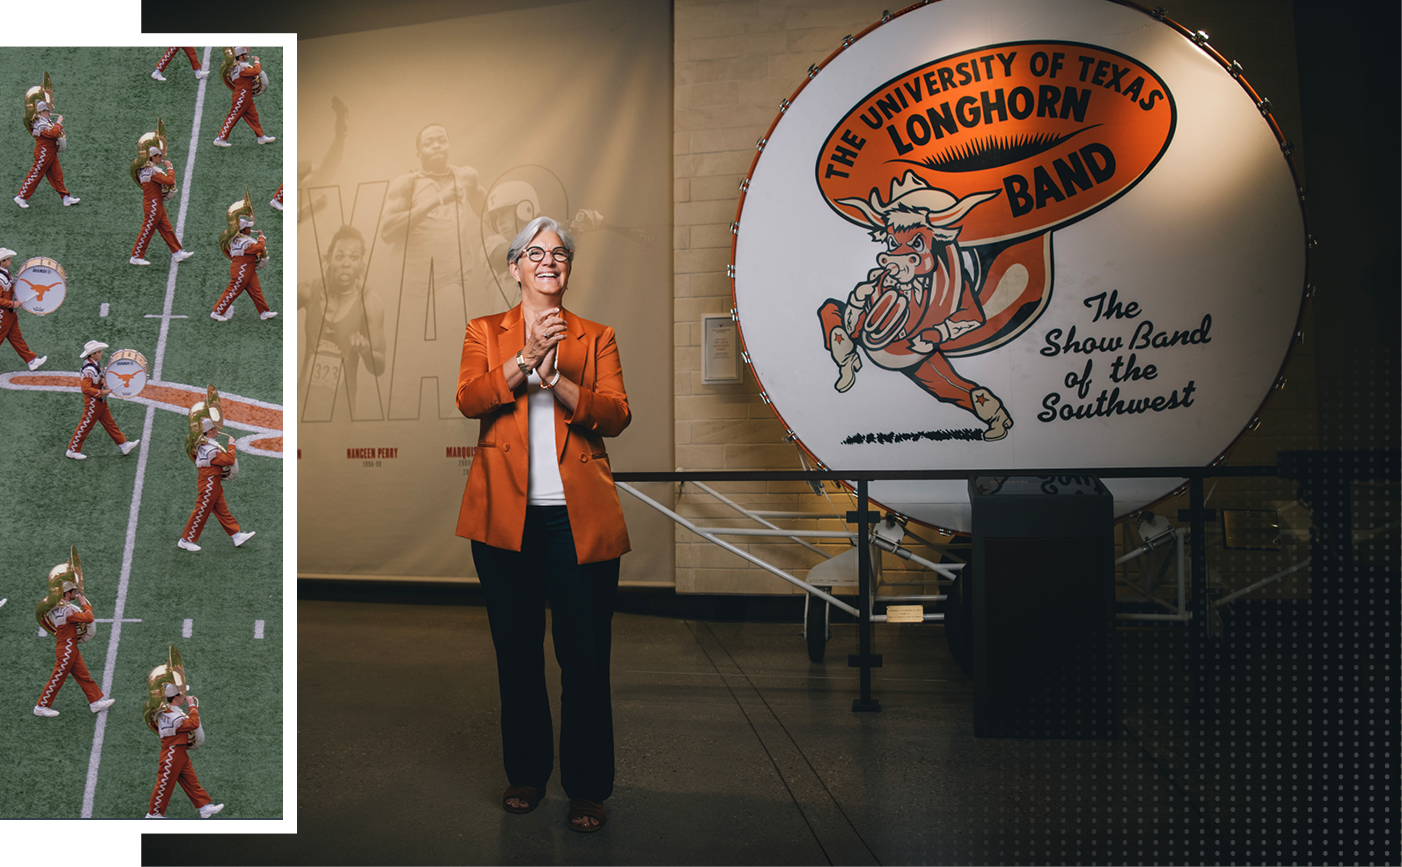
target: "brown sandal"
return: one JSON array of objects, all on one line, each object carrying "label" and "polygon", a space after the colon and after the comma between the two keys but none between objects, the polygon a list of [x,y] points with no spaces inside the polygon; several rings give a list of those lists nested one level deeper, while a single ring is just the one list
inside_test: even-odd
[{"label": "brown sandal", "polygon": [[[606,822],[605,808],[601,804],[583,799],[570,799],[567,814],[567,825],[571,830],[582,833],[593,833],[603,827]],[[576,824],[575,819],[592,818],[598,823],[592,826]]]},{"label": "brown sandal", "polygon": [[[504,809],[511,813],[522,814],[530,813],[538,806],[541,796],[540,789],[528,786],[510,786],[503,792],[502,801]],[[510,799],[516,799],[526,802],[526,807],[514,807],[506,802]]]}]

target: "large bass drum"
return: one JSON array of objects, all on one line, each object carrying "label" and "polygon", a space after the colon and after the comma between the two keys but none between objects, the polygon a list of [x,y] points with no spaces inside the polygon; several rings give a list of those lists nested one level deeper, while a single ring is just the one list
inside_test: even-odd
[{"label": "large bass drum", "polygon": [[34,314],[42,316],[52,312],[61,306],[66,297],[66,271],[56,260],[45,257],[34,257],[25,261],[16,273],[15,288],[15,297],[25,309]]},{"label": "large bass drum", "polygon": [[124,398],[134,397],[143,389],[149,377],[149,365],[144,355],[133,349],[121,349],[113,353],[104,373],[105,384],[113,393]]}]

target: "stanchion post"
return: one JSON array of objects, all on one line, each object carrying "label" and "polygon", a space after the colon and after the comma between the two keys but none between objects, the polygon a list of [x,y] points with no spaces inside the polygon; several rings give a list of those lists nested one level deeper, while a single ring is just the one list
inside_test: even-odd
[{"label": "stanchion post", "polygon": [[871,668],[881,666],[881,657],[871,653],[872,600],[871,576],[872,572],[871,549],[869,538],[870,526],[868,510],[868,481],[864,478],[857,481],[858,507],[856,522],[858,526],[859,606],[859,653],[849,657],[849,666],[860,667],[860,697],[853,700],[852,712],[880,712],[880,702],[871,696]]},{"label": "stanchion post", "polygon": [[1211,643],[1210,639],[1211,615],[1207,576],[1206,524],[1216,518],[1215,510],[1205,509],[1204,478],[1202,473],[1194,473],[1189,480],[1189,509],[1179,511],[1179,520],[1189,522],[1191,529],[1191,554],[1192,618],[1189,643],[1191,682],[1190,715],[1199,720],[1211,720],[1215,711],[1208,682],[1209,678]]}]

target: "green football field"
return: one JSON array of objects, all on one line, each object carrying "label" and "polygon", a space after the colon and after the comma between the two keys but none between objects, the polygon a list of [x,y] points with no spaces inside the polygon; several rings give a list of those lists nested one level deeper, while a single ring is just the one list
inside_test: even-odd
[{"label": "green football field", "polygon": [[[256,49],[273,86],[255,101],[265,130],[279,140],[259,147],[243,120],[230,135],[230,149],[212,145],[231,103],[231,91],[216,78],[222,54],[214,47],[208,62],[215,74],[198,82],[182,52],[170,64],[161,83],[150,78],[161,48],[0,48],[0,245],[17,251],[12,274],[30,257],[50,257],[66,270],[67,296],[61,308],[41,318],[19,310],[24,338],[48,362],[32,375],[8,343],[0,344],[0,600],[0,745],[0,818],[141,818],[155,782],[159,741],[142,720],[146,676],[176,645],[201,712],[207,743],[189,754],[203,787],[226,808],[218,819],[283,817],[282,351],[284,316],[261,322],[247,294],[235,301],[232,321],[216,322],[208,314],[229,280],[229,263],[217,246],[227,207],[248,190],[272,260],[258,275],[271,309],[284,312],[282,214],[267,204],[284,177],[281,50]],[[33,615],[50,567],[66,560],[71,544],[81,556],[88,597],[99,619],[96,636],[81,647],[89,672],[116,704],[95,716],[71,677],[55,700],[58,718],[39,718],[31,713],[54,665],[54,639],[40,630]],[[219,389],[240,456],[238,477],[223,485],[230,510],[252,539],[237,549],[211,515],[195,554],[175,547],[195,500],[196,468],[183,451],[187,405],[201,397],[208,383]],[[80,349],[92,338],[118,349],[134,349],[147,357],[152,380],[136,399],[108,399],[116,423],[139,447],[124,457],[100,425],[86,438],[84,462],[64,457],[83,404],[76,385]],[[183,245],[197,255],[174,268],[163,239],[153,236],[144,268],[127,263],[141,220],[141,191],[128,174],[140,134],[154,129],[163,118],[179,190],[165,205]],[[63,115],[68,147],[60,157],[66,185],[82,202],[68,208],[44,180],[24,211],[11,201],[32,164],[33,140],[23,127],[23,96],[49,72],[57,114]],[[167,816],[195,817],[189,798],[176,789]]]}]

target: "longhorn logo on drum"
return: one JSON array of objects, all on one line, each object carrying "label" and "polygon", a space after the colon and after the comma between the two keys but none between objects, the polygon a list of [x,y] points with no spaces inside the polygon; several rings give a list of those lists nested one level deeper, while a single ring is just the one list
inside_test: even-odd
[{"label": "longhorn logo on drum", "polygon": [[818,309],[824,343],[838,371],[834,389],[846,393],[855,383],[865,357],[880,368],[903,374],[933,399],[963,408],[987,427],[972,434],[990,442],[1007,437],[1022,407],[1010,406],[986,386],[960,375],[950,359],[986,352],[1018,338],[1047,308],[1054,282],[1051,233],[1109,206],[1152,170],[1172,140],[1177,110],[1167,85],[1143,63],[1109,49],[1080,43],[1040,41],[1001,44],[971,50],[930,62],[887,81],[855,105],[829,134],[815,165],[815,181],[829,207],[880,244],[874,264],[842,298],[828,298]]}]

